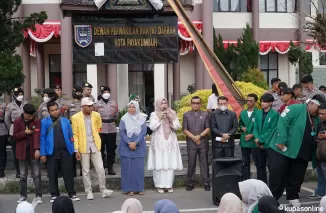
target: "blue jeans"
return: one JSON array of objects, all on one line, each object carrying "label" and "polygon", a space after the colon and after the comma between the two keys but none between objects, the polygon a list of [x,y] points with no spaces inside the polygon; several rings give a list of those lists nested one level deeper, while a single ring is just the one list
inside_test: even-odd
[{"label": "blue jeans", "polygon": [[[325,191],[326,185],[326,180],[323,169],[322,168],[322,163],[325,163],[323,162],[319,164],[318,164],[316,168],[317,176],[317,180],[318,182],[317,187],[315,191],[315,195],[316,194],[320,196],[325,196],[326,189]],[[323,166],[324,168],[324,165]]]}]

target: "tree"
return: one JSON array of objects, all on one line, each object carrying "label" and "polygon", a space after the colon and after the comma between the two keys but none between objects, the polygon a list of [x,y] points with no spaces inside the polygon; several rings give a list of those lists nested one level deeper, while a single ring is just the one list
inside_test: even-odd
[{"label": "tree", "polygon": [[298,62],[299,68],[299,74],[300,78],[305,74],[311,74],[313,71],[313,67],[311,54],[310,54],[304,50],[303,50],[298,46],[296,46],[291,40],[290,44],[290,48],[288,53],[288,57],[291,64],[297,64]]},{"label": "tree", "polygon": [[232,44],[225,48],[224,48],[222,35],[216,36],[214,29],[214,52],[234,80],[241,80],[244,73],[248,71],[251,67],[253,69],[258,67],[259,51],[259,46],[257,42],[253,39],[250,26],[247,24],[246,29],[245,27],[241,37],[237,40],[237,44],[236,46]]},{"label": "tree", "polygon": [[45,11],[41,11],[40,13],[34,13],[27,17],[19,17],[13,18],[14,13],[17,12],[18,8],[21,4],[21,0],[6,0],[0,2],[0,57],[0,92],[9,92],[16,86],[20,86],[24,81],[24,76],[22,72],[23,67],[21,57],[15,52],[15,48],[19,47],[23,43],[24,39],[23,30],[29,28],[34,29],[36,24],[41,24],[47,19],[47,15]]}]

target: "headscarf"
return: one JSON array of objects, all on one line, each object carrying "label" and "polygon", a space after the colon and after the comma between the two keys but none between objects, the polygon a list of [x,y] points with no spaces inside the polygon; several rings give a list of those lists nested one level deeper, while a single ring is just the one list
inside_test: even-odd
[{"label": "headscarf", "polygon": [[[168,117],[172,118],[174,121],[176,118],[176,113],[169,107],[167,107],[167,116],[163,116],[162,119],[163,129],[165,140],[167,140],[168,139],[170,134],[171,134],[172,130]],[[158,99],[157,99],[155,104],[156,108],[155,111],[157,116],[158,116],[163,113],[163,110],[161,108],[161,104],[164,99],[167,103],[167,99],[163,97]]]},{"label": "headscarf", "polygon": [[320,202],[319,208],[320,207],[319,209],[321,209],[322,206],[323,210],[320,210],[319,213],[323,213],[326,209],[326,196],[323,196]]},{"label": "headscarf", "polygon": [[137,134],[136,135],[140,134],[140,133],[142,129],[142,125],[146,122],[146,118],[142,117],[140,113],[139,103],[136,101],[131,101],[128,103],[128,107],[132,104],[135,106],[136,110],[135,114],[132,115],[128,112],[120,119],[124,122],[128,137],[131,138],[133,134]]},{"label": "headscarf", "polygon": [[72,201],[69,197],[65,196],[58,196],[54,201],[52,207],[52,212],[55,213],[75,213],[74,207]]},{"label": "headscarf", "polygon": [[123,204],[121,208],[121,210],[126,212],[127,213],[142,213],[143,211],[143,209],[140,201],[134,198],[130,198],[126,200]]},{"label": "headscarf", "polygon": [[243,203],[245,204],[245,211],[243,212],[252,212],[252,211],[255,207],[261,197],[266,196],[273,196],[269,188],[263,181],[254,179],[248,179],[250,180],[243,181],[238,183]]},{"label": "headscarf", "polygon": [[219,206],[218,209],[217,213],[242,213],[243,209],[243,204],[239,197],[232,193],[225,193],[222,198]]},{"label": "headscarf", "polygon": [[114,213],[128,213],[124,211],[113,211],[115,212],[111,212]]},{"label": "headscarf", "polygon": [[35,212],[34,209],[33,205],[30,203],[26,201],[24,201],[17,205],[16,212],[17,213],[33,213]]},{"label": "headscarf", "polygon": [[165,199],[163,200],[159,200],[161,201],[156,202],[155,207],[155,213],[180,213],[180,212],[177,207],[171,200]]}]

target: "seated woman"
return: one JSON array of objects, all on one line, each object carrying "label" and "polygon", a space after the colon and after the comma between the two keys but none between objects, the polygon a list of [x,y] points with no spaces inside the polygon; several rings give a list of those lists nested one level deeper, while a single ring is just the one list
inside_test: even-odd
[{"label": "seated woman", "polygon": [[126,212],[127,213],[142,213],[143,211],[142,205],[140,201],[134,198],[130,198],[126,200],[123,204],[121,208],[121,210]]},{"label": "seated woman", "polygon": [[156,202],[155,207],[155,213],[180,213],[180,212],[177,207],[171,200],[165,199],[163,200],[159,200],[161,201]]},{"label": "seated woman", "polygon": [[71,199],[69,197],[65,196],[58,196],[54,201],[52,207],[52,212],[55,213],[75,213],[74,206]]},{"label": "seated woman", "polygon": [[217,213],[242,213],[243,211],[243,205],[244,205],[240,199],[239,198],[239,197],[232,193],[225,193],[222,198],[219,206],[218,209]]}]

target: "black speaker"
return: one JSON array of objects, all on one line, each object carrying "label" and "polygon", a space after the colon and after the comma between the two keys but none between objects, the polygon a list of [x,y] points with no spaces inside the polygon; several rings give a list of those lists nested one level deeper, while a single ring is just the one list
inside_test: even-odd
[{"label": "black speaker", "polygon": [[242,159],[238,158],[221,158],[217,159],[214,159],[212,164],[212,195],[213,203],[218,206],[223,195],[230,192],[236,194],[241,199],[241,195],[239,190],[238,183],[242,181]]}]

